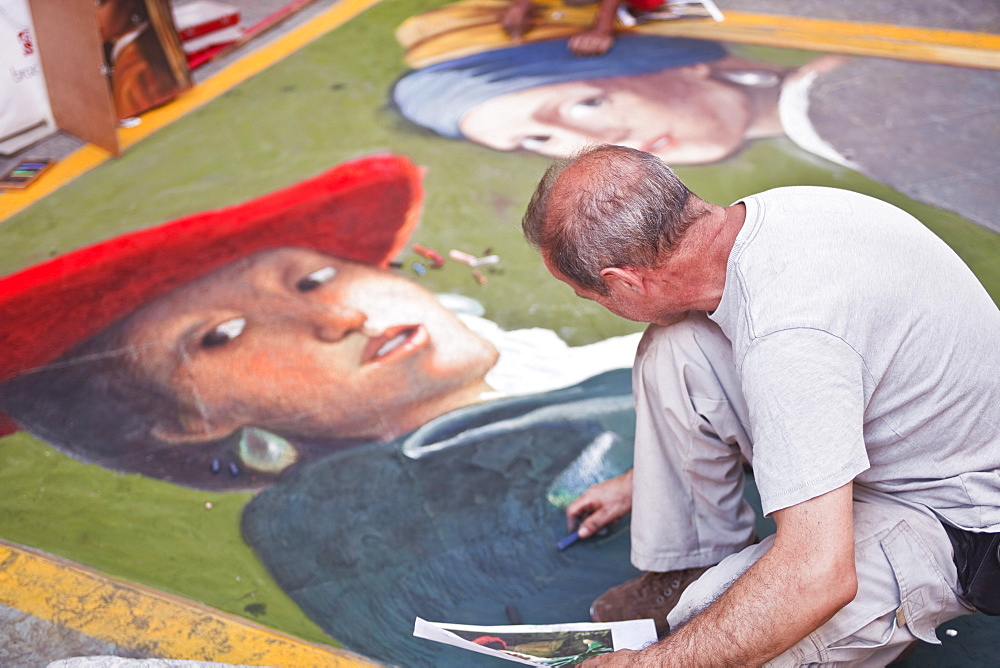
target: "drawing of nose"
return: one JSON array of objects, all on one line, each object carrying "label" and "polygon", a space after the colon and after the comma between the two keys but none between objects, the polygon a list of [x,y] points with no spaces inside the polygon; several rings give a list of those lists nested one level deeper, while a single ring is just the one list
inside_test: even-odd
[{"label": "drawing of nose", "polygon": [[350,307],[329,305],[325,305],[315,308],[311,315],[316,337],[325,342],[337,342],[352,332],[362,330],[367,320],[367,316],[361,311]]},{"label": "drawing of nose", "polygon": [[627,123],[622,123],[619,119],[602,114],[583,118],[574,118],[560,117],[559,124],[566,132],[574,134],[576,141],[581,142],[585,145],[597,142],[618,145],[625,145],[633,133]]},{"label": "drawing of nose", "polygon": [[590,145],[596,143],[620,144],[625,134],[617,128],[594,128],[584,127],[567,120],[563,120],[551,124],[548,129],[546,142],[539,148],[538,152],[556,157],[569,157]]},{"label": "drawing of nose", "polygon": [[558,126],[553,124],[546,127],[544,132],[540,132],[523,140],[523,147],[531,151],[552,157],[563,158],[571,156],[578,152],[592,142],[585,134],[575,129]]},{"label": "drawing of nose", "polygon": [[579,138],[584,144],[588,144],[596,142],[619,145],[624,145],[629,133],[625,128],[604,124],[597,126],[582,126],[576,130]]}]

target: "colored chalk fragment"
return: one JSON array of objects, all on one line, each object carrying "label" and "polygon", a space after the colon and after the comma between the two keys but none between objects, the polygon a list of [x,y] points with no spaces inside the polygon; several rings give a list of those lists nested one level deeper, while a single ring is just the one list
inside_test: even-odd
[{"label": "colored chalk fragment", "polygon": [[414,243],[412,246],[413,251],[427,258],[433,262],[433,268],[441,268],[445,261],[443,256],[434,249]]},{"label": "colored chalk fragment", "polygon": [[481,285],[486,285],[487,279],[483,274],[476,270],[472,270],[472,274],[476,281]]},{"label": "colored chalk fragment", "polygon": [[413,271],[419,276],[424,276],[426,273],[426,267],[422,263],[418,262],[413,262],[412,267]]},{"label": "colored chalk fragment", "polygon": [[475,267],[485,265],[494,264],[498,263],[500,259],[498,255],[490,255],[481,257],[474,258],[469,262],[470,266]]},{"label": "colored chalk fragment", "polygon": [[504,607],[508,617],[511,624],[516,625],[522,624],[521,619],[514,605],[512,604],[508,604]]},{"label": "colored chalk fragment", "polygon": [[471,264],[476,258],[475,256],[465,252],[455,249],[449,250],[449,257],[457,261],[471,266]]},{"label": "colored chalk fragment", "polygon": [[578,531],[573,532],[562,539],[557,543],[556,547],[558,551],[562,551],[566,549],[579,540],[580,538]]}]

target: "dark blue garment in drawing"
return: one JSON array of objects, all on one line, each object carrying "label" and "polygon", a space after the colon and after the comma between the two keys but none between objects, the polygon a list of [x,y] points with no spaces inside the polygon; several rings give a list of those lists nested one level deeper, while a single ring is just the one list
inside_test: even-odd
[{"label": "dark blue garment in drawing", "polygon": [[554,546],[565,535],[564,504],[595,482],[622,473],[631,465],[634,420],[629,369],[606,373],[573,387],[538,395],[496,400],[450,413],[391,443],[362,445],[315,461],[255,498],[246,508],[243,534],[281,586],[319,626],[351,649],[372,658],[405,666],[467,666],[472,656],[478,666],[489,663],[489,658],[412,637],[414,618],[472,624],[509,624],[506,606],[514,606],[524,624],[589,621],[589,605],[603,590],[638,574],[630,565],[627,521],[619,523],[609,536],[581,542],[561,553]]}]

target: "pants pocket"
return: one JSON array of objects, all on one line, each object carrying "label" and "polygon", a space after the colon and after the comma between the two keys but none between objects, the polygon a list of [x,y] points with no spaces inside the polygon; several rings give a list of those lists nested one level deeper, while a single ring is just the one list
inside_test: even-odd
[{"label": "pants pocket", "polygon": [[934,630],[942,622],[963,612],[953,592],[921,538],[905,521],[900,521],[887,531],[856,547],[856,561],[858,576],[858,593],[855,599],[809,637],[816,650],[810,657],[808,649],[802,659],[803,664],[837,663],[855,665],[885,665],[915,639],[940,645]]}]

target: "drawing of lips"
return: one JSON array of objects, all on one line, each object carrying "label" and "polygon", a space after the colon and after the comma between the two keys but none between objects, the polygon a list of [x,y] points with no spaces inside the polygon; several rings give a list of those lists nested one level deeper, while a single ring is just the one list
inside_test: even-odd
[{"label": "drawing of lips", "polygon": [[428,343],[429,339],[425,328],[418,324],[392,326],[386,329],[379,335],[371,339],[365,347],[362,357],[362,364],[375,363],[383,364],[391,362],[407,355],[421,348]]},{"label": "drawing of lips", "polygon": [[674,145],[673,137],[669,134],[665,134],[646,143],[646,145],[642,148],[645,152],[654,153]]}]

